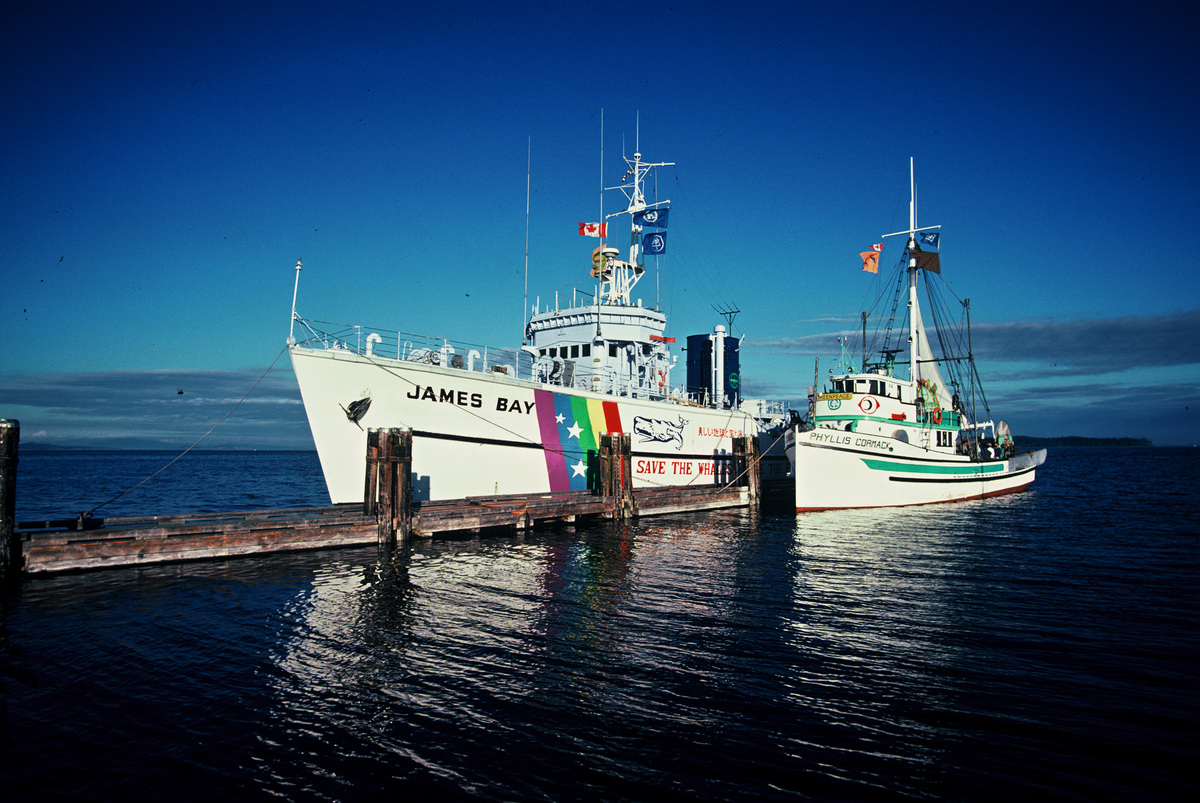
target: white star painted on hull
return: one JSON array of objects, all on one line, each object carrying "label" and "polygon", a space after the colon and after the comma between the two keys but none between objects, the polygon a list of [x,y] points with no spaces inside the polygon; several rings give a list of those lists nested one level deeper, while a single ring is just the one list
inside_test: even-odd
[{"label": "white star painted on hull", "polygon": [[560,414],[559,413],[556,417],[556,423],[561,424],[563,423],[565,419],[564,415]]},{"label": "white star painted on hull", "polygon": [[572,467],[574,472],[574,476],[586,477],[586,465],[581,461]]},{"label": "white star painted on hull", "polygon": [[576,421],[569,429],[568,431],[571,437],[578,439],[582,431],[582,429]]}]

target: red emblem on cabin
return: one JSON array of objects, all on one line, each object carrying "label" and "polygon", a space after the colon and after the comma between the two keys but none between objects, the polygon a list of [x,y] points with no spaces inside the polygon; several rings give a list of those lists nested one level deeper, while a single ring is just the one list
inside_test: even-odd
[{"label": "red emblem on cabin", "polygon": [[869,415],[875,412],[879,407],[879,402],[872,397],[867,396],[860,400],[858,406],[864,413]]}]

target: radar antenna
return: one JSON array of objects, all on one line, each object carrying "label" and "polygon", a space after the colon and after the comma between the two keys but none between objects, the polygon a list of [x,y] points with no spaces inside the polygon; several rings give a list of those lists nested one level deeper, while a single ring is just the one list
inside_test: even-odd
[{"label": "radar antenna", "polygon": [[716,312],[726,319],[727,326],[727,330],[731,336],[733,332],[733,322],[736,315],[740,313],[740,310],[734,307],[729,307],[723,308],[716,305],[712,305]]}]

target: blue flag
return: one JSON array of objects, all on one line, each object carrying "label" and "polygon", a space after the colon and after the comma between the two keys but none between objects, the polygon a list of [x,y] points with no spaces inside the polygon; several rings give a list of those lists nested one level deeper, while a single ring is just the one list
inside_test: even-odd
[{"label": "blue flag", "polygon": [[636,225],[647,226],[659,228],[667,228],[667,223],[669,207],[663,208],[647,209],[634,214],[633,220]]},{"label": "blue flag", "polygon": [[940,237],[940,233],[936,232],[924,232],[920,234],[920,240],[921,244],[931,246],[936,249],[938,248]]},{"label": "blue flag", "polygon": [[666,232],[654,232],[646,235],[643,240],[643,250],[646,255],[657,255],[665,253],[665,242]]}]

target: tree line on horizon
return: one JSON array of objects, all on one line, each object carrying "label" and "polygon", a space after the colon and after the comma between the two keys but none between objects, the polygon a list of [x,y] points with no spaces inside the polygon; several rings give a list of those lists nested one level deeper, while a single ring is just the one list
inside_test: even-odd
[{"label": "tree line on horizon", "polygon": [[1100,438],[1075,436],[1045,437],[1018,435],[1014,435],[1013,440],[1018,447],[1058,447],[1081,446],[1126,447],[1146,447],[1154,445],[1148,438],[1142,438],[1122,437],[1118,438]]}]

